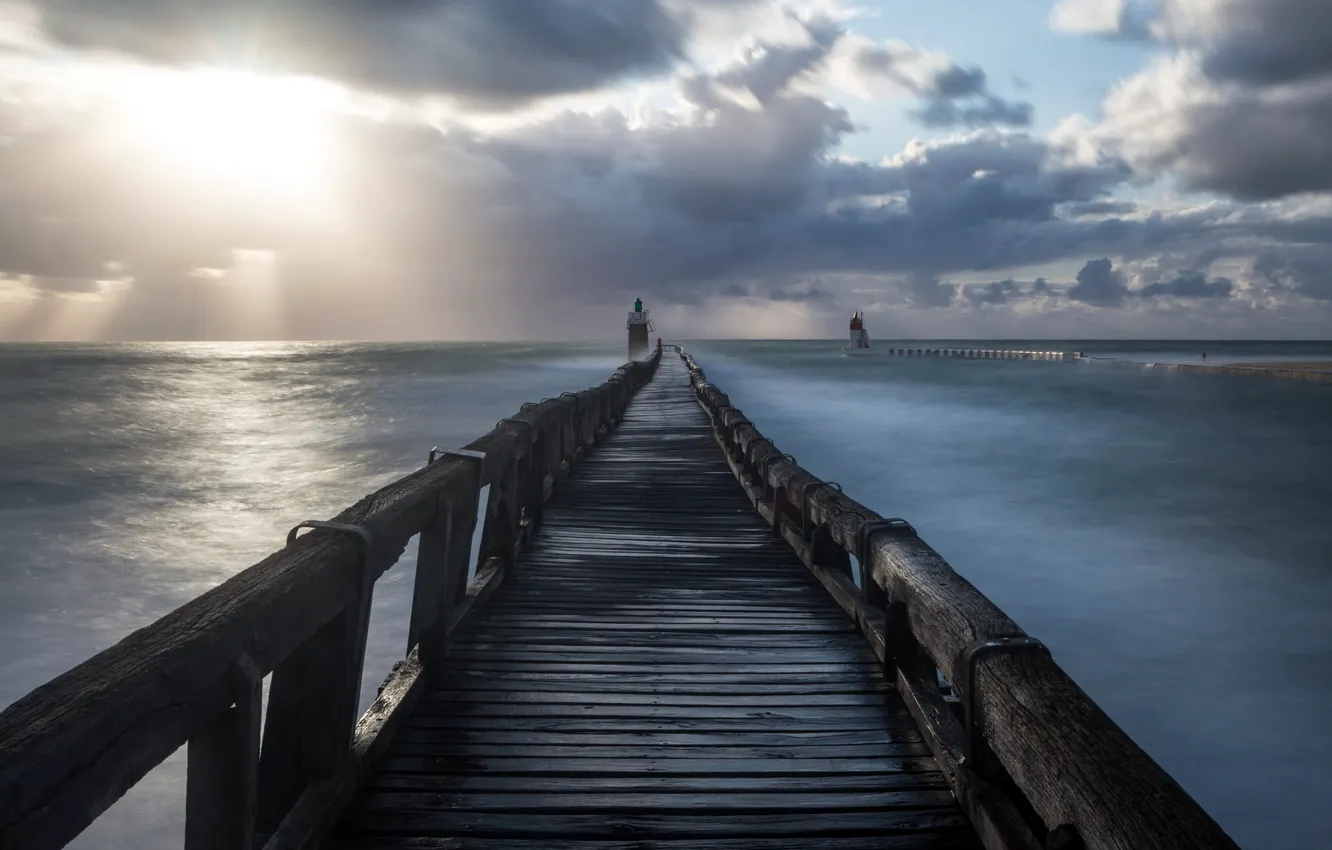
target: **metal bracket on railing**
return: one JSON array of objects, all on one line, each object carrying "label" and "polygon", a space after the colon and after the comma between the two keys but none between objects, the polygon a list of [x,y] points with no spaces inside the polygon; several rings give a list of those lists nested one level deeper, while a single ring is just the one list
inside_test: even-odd
[{"label": "metal bracket on railing", "polygon": [[867,572],[870,559],[868,550],[874,534],[883,530],[893,530],[907,533],[914,536],[917,532],[907,521],[901,518],[887,518],[864,522],[857,531],[856,556],[863,573]]},{"label": "metal bracket on railing", "polygon": [[975,710],[975,682],[978,661],[985,656],[999,653],[1038,652],[1052,658],[1049,648],[1040,641],[1027,635],[1007,635],[977,640],[965,648],[958,656],[957,668],[963,677],[963,682],[953,683],[955,691],[960,691],[963,702],[966,733],[964,757],[961,763],[975,770],[985,746]]},{"label": "metal bracket on railing", "polygon": [[528,445],[530,446],[534,441],[535,429],[532,423],[529,421],[510,417],[502,419],[497,422],[496,427],[506,423],[522,425],[528,429],[527,434]]},{"label": "metal bracket on railing", "polygon": [[802,539],[808,542],[812,533],[808,521],[809,497],[811,493],[825,487],[835,487],[839,493],[844,491],[839,483],[831,481],[817,481],[807,484],[802,488],[801,499],[801,531]]},{"label": "metal bracket on railing", "polygon": [[453,456],[462,457],[484,462],[486,456],[484,452],[460,449],[452,450],[435,447],[430,450],[428,464],[433,464],[437,458],[447,456]]},{"label": "metal bracket on railing", "polygon": [[359,562],[358,567],[362,574],[362,580],[365,585],[369,583],[366,571],[373,546],[373,539],[371,533],[363,526],[354,524],[311,520],[300,522],[289,531],[286,540],[286,545],[290,545],[298,539],[298,531],[303,528],[328,530],[353,535],[356,541],[359,554]]},{"label": "metal bracket on railing", "polygon": [[[779,460],[789,460],[791,463],[799,465],[795,457],[789,454],[782,454],[778,455],[768,455],[758,461],[764,486],[767,487],[767,476],[771,463],[774,459]],[[772,445],[771,441],[767,441],[769,445]]]}]

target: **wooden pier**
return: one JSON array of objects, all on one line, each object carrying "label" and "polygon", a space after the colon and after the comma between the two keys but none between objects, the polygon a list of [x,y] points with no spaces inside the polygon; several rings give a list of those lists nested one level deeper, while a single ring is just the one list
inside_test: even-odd
[{"label": "wooden pier", "polygon": [[[182,744],[187,746],[186,850],[601,848],[605,850],[729,850],[773,848],[1045,848],[1235,848],[1215,822],[1072,683],[1044,649],[948,566],[904,521],[881,518],[780,453],[682,351],[625,366],[600,387],[531,405],[461,451],[432,452],[429,464],[290,542],[275,554],[0,712],[0,850],[43,850],[62,846]],[[365,715],[355,719],[372,586],[418,532],[420,539],[408,650]],[[482,485],[490,485],[477,575],[468,583],[471,542]],[[260,681],[271,673],[271,689],[260,743]]]}]

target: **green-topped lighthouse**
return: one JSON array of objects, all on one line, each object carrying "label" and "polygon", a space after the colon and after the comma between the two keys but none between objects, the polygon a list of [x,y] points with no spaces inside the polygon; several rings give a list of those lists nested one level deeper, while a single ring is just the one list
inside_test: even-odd
[{"label": "green-topped lighthouse", "polygon": [[649,334],[654,328],[650,320],[648,311],[645,309],[641,298],[636,298],[633,305],[633,311],[629,313],[628,320],[626,324],[628,331],[628,352],[630,361],[644,359],[649,353]]}]

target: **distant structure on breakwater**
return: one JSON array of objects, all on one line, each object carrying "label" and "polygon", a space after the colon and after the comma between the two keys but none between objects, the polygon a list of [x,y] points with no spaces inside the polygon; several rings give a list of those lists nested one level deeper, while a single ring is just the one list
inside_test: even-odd
[{"label": "distant structure on breakwater", "polygon": [[998,349],[911,348],[898,348],[880,349],[889,356],[917,357],[942,357],[966,359],[1005,360],[1031,360],[1066,361],[1076,359],[1072,353],[1057,351],[1041,351]]},{"label": "distant structure on breakwater", "polygon": [[1291,380],[1332,384],[1332,364],[1325,370],[1305,368],[1285,368],[1274,366],[1232,364],[1228,365],[1211,365],[1184,363],[1141,362],[1108,357],[1080,357],[1079,360],[1096,364],[1172,373],[1209,374]]}]

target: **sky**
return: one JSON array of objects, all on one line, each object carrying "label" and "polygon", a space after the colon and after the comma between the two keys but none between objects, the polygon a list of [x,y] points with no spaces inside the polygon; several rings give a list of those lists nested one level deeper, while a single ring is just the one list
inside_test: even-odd
[{"label": "sky", "polygon": [[1332,335],[1332,7],[1324,0],[592,0],[212,0],[0,0],[0,340],[581,339],[619,337],[634,297],[643,297],[664,337],[842,337],[851,310],[865,310],[872,336],[931,338],[1209,338],[1325,339]]}]

